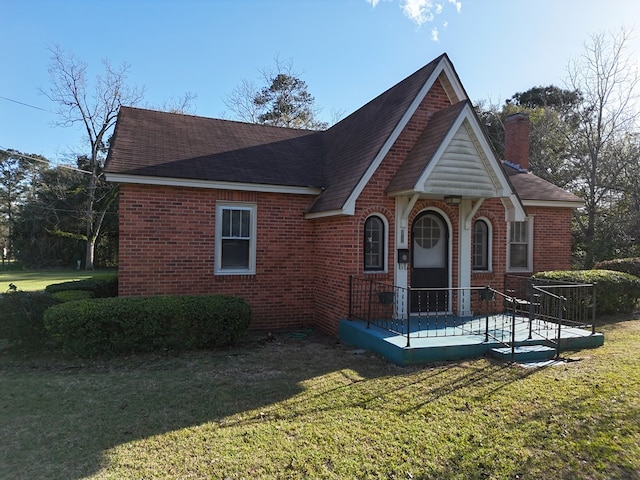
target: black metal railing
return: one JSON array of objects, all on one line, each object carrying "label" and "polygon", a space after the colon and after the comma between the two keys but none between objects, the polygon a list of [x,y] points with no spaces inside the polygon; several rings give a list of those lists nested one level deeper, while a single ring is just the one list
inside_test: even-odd
[{"label": "black metal railing", "polygon": [[[366,321],[368,328],[375,326],[407,338],[405,343],[410,347],[411,339],[471,335],[483,335],[508,344],[511,319],[499,303],[499,296],[492,293],[490,287],[438,288],[404,288],[364,277],[352,276],[350,280],[350,307],[349,318]],[[459,311],[462,305],[469,310],[464,312]]]},{"label": "black metal railing", "polygon": [[[589,329],[595,334],[595,286],[591,284],[540,284],[528,279],[506,293],[488,286],[455,288],[405,288],[363,277],[351,276],[349,318],[366,321],[368,329],[373,325],[393,333],[406,337],[406,345],[410,347],[411,339],[465,335],[484,335],[484,342],[495,341],[511,348],[513,358],[516,343],[521,340],[537,338],[554,345],[559,353],[562,330],[569,327]],[[523,338],[516,338],[516,332],[526,332],[518,334]]]},{"label": "black metal railing", "polygon": [[531,297],[530,316],[531,320],[529,338],[542,337],[556,348],[556,358],[560,355],[562,331],[569,328],[578,328],[584,330],[591,330],[592,335],[596,333],[596,288],[594,284],[567,284],[555,282],[538,282],[532,279],[531,288]]}]

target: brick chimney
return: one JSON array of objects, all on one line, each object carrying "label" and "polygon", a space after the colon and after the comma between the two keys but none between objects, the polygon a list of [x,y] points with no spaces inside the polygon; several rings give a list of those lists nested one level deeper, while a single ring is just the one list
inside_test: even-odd
[{"label": "brick chimney", "polygon": [[519,165],[520,169],[527,171],[529,170],[529,140],[530,126],[529,115],[526,113],[517,113],[506,118],[504,124],[504,160],[513,164]]}]

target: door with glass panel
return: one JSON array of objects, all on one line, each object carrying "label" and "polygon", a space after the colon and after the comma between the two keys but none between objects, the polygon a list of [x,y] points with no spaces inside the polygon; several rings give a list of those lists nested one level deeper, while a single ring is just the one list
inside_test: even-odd
[{"label": "door with glass panel", "polygon": [[433,313],[448,310],[449,254],[448,250],[449,236],[447,224],[440,214],[429,211],[418,214],[412,225],[412,248],[411,289],[434,289],[432,290],[413,290],[411,297],[411,312]]}]

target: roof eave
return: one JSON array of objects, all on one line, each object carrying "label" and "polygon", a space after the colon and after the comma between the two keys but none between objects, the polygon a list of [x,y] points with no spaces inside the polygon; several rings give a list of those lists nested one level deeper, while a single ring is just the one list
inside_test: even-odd
[{"label": "roof eave", "polygon": [[247,191],[269,193],[279,193],[309,195],[318,195],[322,192],[322,188],[306,186],[297,186],[266,184],[202,180],[181,178],[148,176],[114,173],[106,173],[105,177],[107,181],[117,183],[154,185],[211,189],[230,190]]},{"label": "roof eave", "polygon": [[580,208],[584,206],[584,201],[581,200],[577,201],[551,200],[525,200],[527,199],[521,201],[525,207],[541,207],[564,208],[570,208],[575,209]]}]

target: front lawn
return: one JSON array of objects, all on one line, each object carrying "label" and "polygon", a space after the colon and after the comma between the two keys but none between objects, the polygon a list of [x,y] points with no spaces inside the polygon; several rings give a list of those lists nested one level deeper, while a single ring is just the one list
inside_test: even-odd
[{"label": "front lawn", "polygon": [[43,290],[50,284],[87,279],[97,275],[102,271],[92,271],[65,269],[54,269],[52,270],[18,270],[0,271],[0,293],[4,293],[10,289],[9,285],[12,284],[22,291],[38,291]]},{"label": "front lawn", "polygon": [[77,479],[116,479],[303,478],[574,479],[640,478],[640,318],[613,320],[600,329],[606,336],[604,347],[568,354],[570,362],[537,370],[505,365],[485,359],[401,368],[312,332],[282,333],[273,339],[253,333],[237,348],[177,355],[137,356],[106,361],[65,359],[55,354],[34,356],[0,350],[0,478]]}]

